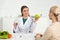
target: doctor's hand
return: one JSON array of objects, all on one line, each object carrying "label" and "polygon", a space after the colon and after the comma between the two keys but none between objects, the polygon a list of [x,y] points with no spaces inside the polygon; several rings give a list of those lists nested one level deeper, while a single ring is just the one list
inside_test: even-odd
[{"label": "doctor's hand", "polygon": [[38,21],[39,17],[40,18],[39,14],[35,14],[34,18],[35,20],[34,19],[35,22]]},{"label": "doctor's hand", "polygon": [[13,25],[15,29],[16,29],[16,28],[18,24],[19,23],[14,23]]},{"label": "doctor's hand", "polygon": [[34,22],[38,21],[39,18],[34,18]]}]

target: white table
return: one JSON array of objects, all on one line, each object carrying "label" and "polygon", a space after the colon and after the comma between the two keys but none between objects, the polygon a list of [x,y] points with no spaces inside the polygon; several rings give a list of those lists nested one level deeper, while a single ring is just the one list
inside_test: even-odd
[{"label": "white table", "polygon": [[34,40],[34,35],[32,34],[13,34],[12,38],[8,39],[0,39],[1,40]]}]

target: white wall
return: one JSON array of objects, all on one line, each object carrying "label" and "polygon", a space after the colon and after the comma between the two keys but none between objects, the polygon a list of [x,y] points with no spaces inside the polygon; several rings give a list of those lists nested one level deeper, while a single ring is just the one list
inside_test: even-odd
[{"label": "white wall", "polygon": [[60,0],[0,0],[0,16],[15,16],[19,14],[20,14],[20,7],[23,5],[27,5],[30,9],[30,14],[33,15],[36,13],[39,13],[40,15],[40,13],[44,15],[47,15],[50,7],[53,5],[55,5],[60,6]]},{"label": "white wall", "polygon": [[4,30],[3,29],[3,18],[1,16],[0,21],[0,31]]},{"label": "white wall", "polygon": [[[30,14],[31,16],[37,13],[40,14],[42,14],[42,16],[37,22],[37,26],[35,27],[37,27],[35,31],[33,32],[38,33],[39,33],[43,34],[45,31],[47,27],[48,26],[49,26],[51,22],[50,21],[48,17],[49,10],[51,6],[56,5],[60,7],[60,0],[0,0],[0,17],[6,17],[7,15],[7,18],[3,18],[4,20],[3,19],[4,28],[2,29],[7,30],[9,29],[10,33],[11,31],[10,32],[11,28],[12,25],[10,24],[13,22],[14,18],[10,18],[10,17],[14,17],[20,14],[21,14],[20,11],[21,6],[23,5],[27,5],[28,6],[30,10]],[[7,27],[8,29],[5,28]],[[10,21],[9,22],[9,20],[10,20]],[[8,24],[9,25],[7,25],[7,24]],[[41,31],[38,31],[39,30]]]}]

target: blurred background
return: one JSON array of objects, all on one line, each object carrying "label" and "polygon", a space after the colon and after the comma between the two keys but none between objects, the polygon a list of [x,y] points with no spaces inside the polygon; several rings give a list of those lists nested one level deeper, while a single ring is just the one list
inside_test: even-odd
[{"label": "blurred background", "polygon": [[[11,33],[12,33],[13,27],[13,23],[15,18],[19,15],[21,15],[21,11],[20,13],[21,9],[20,11],[21,6],[26,5],[29,7],[29,12],[31,16],[35,16],[33,15],[37,14],[41,15],[40,19],[37,21],[36,30],[35,28],[33,35],[32,33],[32,37],[30,35],[29,37],[34,38],[33,37],[36,33],[44,34],[44,33],[46,29],[51,23],[51,21],[48,16],[50,7],[56,5],[60,7],[60,0],[0,0],[0,30],[6,30],[10,32]],[[29,35],[25,35],[27,39],[28,36]],[[24,35],[23,34],[23,36],[24,36]]]}]

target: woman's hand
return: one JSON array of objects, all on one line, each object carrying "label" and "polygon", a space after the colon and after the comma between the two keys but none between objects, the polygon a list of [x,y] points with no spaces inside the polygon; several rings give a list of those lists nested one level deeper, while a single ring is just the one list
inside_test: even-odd
[{"label": "woman's hand", "polygon": [[36,22],[40,17],[40,15],[39,14],[35,14],[34,17],[35,20],[33,21]]},{"label": "woman's hand", "polygon": [[14,23],[13,25],[15,29],[16,29],[16,28],[18,24],[19,23]]},{"label": "woman's hand", "polygon": [[39,18],[34,18],[34,22],[38,21]]},{"label": "woman's hand", "polygon": [[43,36],[44,35],[37,33],[39,34],[36,34],[35,38],[39,38]]}]

